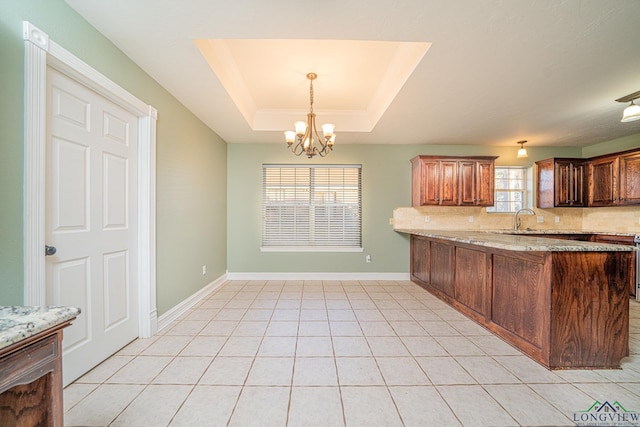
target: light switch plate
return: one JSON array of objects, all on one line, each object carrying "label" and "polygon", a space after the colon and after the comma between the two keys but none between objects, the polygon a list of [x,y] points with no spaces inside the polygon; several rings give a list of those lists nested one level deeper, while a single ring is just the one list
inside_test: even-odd
[{"label": "light switch plate", "polygon": [[543,223],[544,221],[544,217],[539,215],[538,217],[537,215],[537,223]]}]

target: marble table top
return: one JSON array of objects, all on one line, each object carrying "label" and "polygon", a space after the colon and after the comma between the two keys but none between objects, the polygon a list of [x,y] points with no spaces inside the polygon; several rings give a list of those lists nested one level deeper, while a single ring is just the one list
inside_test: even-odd
[{"label": "marble table top", "polygon": [[76,317],[80,314],[80,309],[73,307],[53,307],[31,306],[0,306],[0,349],[11,345]]},{"label": "marble table top", "polygon": [[504,232],[482,231],[474,230],[468,231],[409,229],[395,229],[395,231],[403,233],[442,239],[481,246],[517,251],[532,251],[555,252],[564,251],[587,252],[594,251],[598,252],[631,251],[637,250],[632,246],[591,242],[557,239],[550,237],[538,237],[527,235],[523,233],[509,234]]}]

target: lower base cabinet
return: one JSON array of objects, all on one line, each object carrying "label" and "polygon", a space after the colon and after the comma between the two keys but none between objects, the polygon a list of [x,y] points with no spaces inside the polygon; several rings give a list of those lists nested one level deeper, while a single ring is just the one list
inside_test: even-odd
[{"label": "lower base cabinet", "polygon": [[[634,259],[633,252],[541,252],[511,251],[421,236],[411,235],[411,277],[413,281],[491,331],[549,369],[602,368],[619,368],[621,359],[629,355],[629,312],[628,291]],[[422,262],[420,254],[429,254],[429,262]],[[413,269],[418,266],[422,268],[418,275]],[[445,283],[451,283],[451,288],[444,287]],[[436,262],[435,251],[439,254]]]}]

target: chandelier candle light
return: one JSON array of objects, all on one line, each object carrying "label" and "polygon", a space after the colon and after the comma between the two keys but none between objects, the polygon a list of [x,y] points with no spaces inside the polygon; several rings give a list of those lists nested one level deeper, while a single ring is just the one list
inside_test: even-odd
[{"label": "chandelier candle light", "polygon": [[[310,111],[307,115],[307,121],[296,121],[294,124],[295,131],[285,131],[285,138],[288,146],[295,155],[299,156],[304,153],[308,158],[312,158],[317,154],[324,158],[330,151],[332,151],[336,136],[334,132],[335,127],[332,123],[323,124],[322,129],[324,138],[320,138],[316,126],[316,116],[313,110],[313,80],[317,79],[317,74],[311,72],[306,76],[310,81]],[[316,140],[321,147],[313,145]]]}]

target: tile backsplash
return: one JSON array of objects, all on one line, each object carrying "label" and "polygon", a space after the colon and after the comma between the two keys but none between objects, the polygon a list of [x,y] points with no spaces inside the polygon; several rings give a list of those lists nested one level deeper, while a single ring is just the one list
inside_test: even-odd
[{"label": "tile backsplash", "polygon": [[[534,208],[535,216],[520,214],[521,224],[521,229],[544,230],[587,231],[617,232],[628,233],[640,233],[640,206],[600,208],[564,208],[544,209]],[[487,213],[486,208],[478,207],[459,207],[424,206],[420,207],[397,207],[393,213],[393,229],[423,229],[460,230],[481,230],[512,229],[514,225],[514,214],[496,213]]]}]

